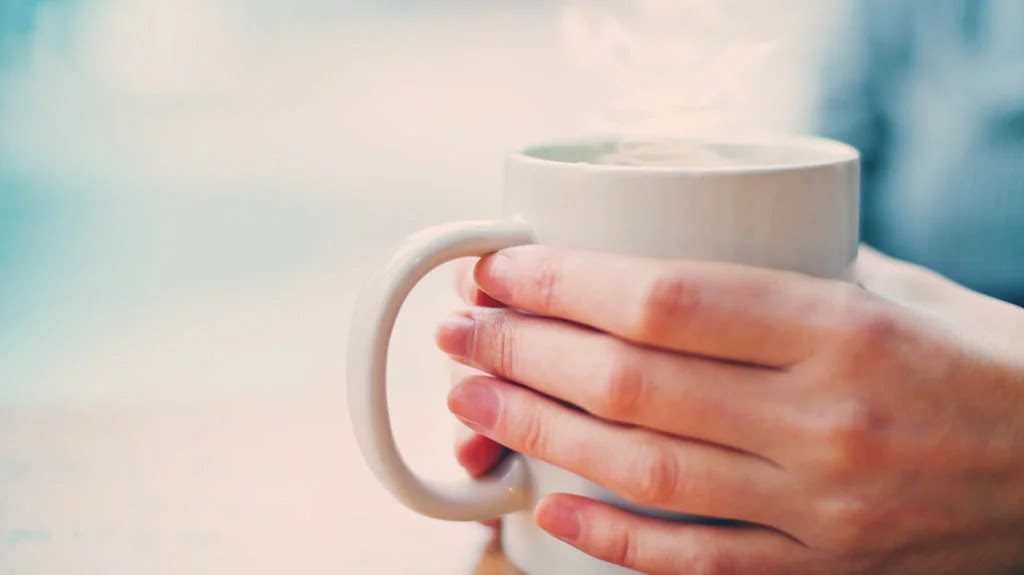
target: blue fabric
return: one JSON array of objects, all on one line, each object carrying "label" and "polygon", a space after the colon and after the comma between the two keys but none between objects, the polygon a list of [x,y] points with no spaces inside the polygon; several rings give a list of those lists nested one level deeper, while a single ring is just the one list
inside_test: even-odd
[{"label": "blue fabric", "polygon": [[851,143],[861,151],[863,160],[863,207],[862,232],[864,240],[888,253],[930,267],[972,288],[1024,306],[1024,0],[861,0],[844,24],[849,37],[834,39],[833,50],[825,60],[818,132]]}]

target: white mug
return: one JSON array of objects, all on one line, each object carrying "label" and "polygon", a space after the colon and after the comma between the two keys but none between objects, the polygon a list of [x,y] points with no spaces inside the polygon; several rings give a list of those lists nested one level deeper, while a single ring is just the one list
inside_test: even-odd
[{"label": "white mug", "polygon": [[760,138],[705,140],[680,143],[711,152],[718,160],[708,164],[705,154],[687,158],[680,146],[678,159],[635,165],[597,163],[622,144],[614,141],[577,141],[529,147],[507,157],[502,220],[444,224],[413,235],[363,291],[352,325],[347,359],[348,399],[351,420],[362,452],[376,476],[398,500],[415,511],[435,518],[468,521],[503,516],[502,545],[509,560],[529,575],[584,573],[595,575],[624,575],[636,572],[592,558],[541,531],[531,520],[533,506],[545,495],[556,492],[576,493],[640,512],[680,520],[701,520],[633,506],[591,482],[557,467],[517,454],[488,477],[446,486],[425,481],[410,470],[398,452],[391,430],[385,391],[388,344],[398,310],[417,281],[437,265],[462,256],[480,256],[514,245],[537,243],[663,258],[727,261],[798,272],[819,277],[851,279],[858,249],[859,195],[859,158],[855,149],[835,141],[797,136]]}]

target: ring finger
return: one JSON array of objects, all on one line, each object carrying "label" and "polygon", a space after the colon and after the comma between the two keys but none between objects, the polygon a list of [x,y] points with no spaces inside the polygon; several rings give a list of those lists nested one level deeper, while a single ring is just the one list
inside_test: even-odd
[{"label": "ring finger", "polygon": [[523,387],[486,376],[470,377],[453,388],[449,397],[449,408],[473,429],[512,449],[576,473],[606,488],[633,503],[665,510],[759,523],[781,528],[779,514],[791,497],[790,477],[785,471],[759,458],[705,443],[675,438],[641,428],[628,427],[604,421],[581,413]]}]

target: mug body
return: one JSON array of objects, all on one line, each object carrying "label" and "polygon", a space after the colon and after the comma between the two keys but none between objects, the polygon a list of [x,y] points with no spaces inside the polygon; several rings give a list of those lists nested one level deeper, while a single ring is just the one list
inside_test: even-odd
[{"label": "mug body", "polygon": [[[616,142],[596,140],[557,143],[530,147],[510,155],[506,161],[503,200],[503,216],[528,224],[541,244],[661,258],[725,261],[791,271],[824,278],[852,279],[859,240],[859,161],[857,152],[846,144],[812,137],[772,137],[743,139],[729,138],[681,142],[711,152],[722,161],[710,165],[700,158],[641,165],[601,164],[599,159],[615,149]],[[623,575],[635,572],[592,558],[545,533],[534,525],[529,510],[505,516],[502,536],[505,553],[514,564],[530,575],[554,573],[587,573],[595,575]],[[532,507],[545,495],[557,492],[573,493],[616,504],[641,513],[681,520],[701,520],[632,506],[584,478],[544,463],[524,457],[532,485]]]}]

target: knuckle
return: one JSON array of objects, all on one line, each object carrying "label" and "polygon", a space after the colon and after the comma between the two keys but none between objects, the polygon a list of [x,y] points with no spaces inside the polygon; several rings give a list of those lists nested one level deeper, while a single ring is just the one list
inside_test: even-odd
[{"label": "knuckle", "polygon": [[850,399],[831,409],[827,416],[827,420],[813,431],[823,444],[825,452],[828,456],[822,460],[829,475],[842,477],[847,476],[856,471],[863,471],[864,464],[875,457],[881,444],[881,437],[889,426],[888,417],[871,400],[859,399]]},{"label": "knuckle", "polygon": [[522,423],[520,439],[521,450],[529,455],[540,456],[547,453],[548,443],[548,431],[544,419],[534,412],[526,415]]},{"label": "knuckle", "polygon": [[536,296],[540,309],[545,311],[553,309],[558,297],[558,291],[561,281],[561,277],[560,270],[550,258],[546,258],[539,262],[533,284],[536,291]]},{"label": "knuckle", "polygon": [[642,295],[634,326],[634,335],[643,340],[659,340],[669,329],[678,329],[689,318],[694,317],[701,303],[701,293],[695,285],[676,273],[663,273],[652,280]]},{"label": "knuckle", "polygon": [[643,365],[619,351],[608,372],[603,395],[599,401],[598,414],[615,420],[632,420],[641,411],[649,392],[649,381],[645,378]]},{"label": "knuckle", "polygon": [[899,331],[898,323],[893,315],[879,310],[870,309],[864,311],[858,321],[854,322],[851,334],[855,341],[876,346],[883,346],[890,342]]},{"label": "knuckle", "polygon": [[860,361],[868,354],[890,346],[902,333],[901,325],[899,319],[888,307],[875,304],[862,294],[847,297],[842,307],[842,331],[839,342],[849,360]]},{"label": "knuckle", "polygon": [[626,497],[633,502],[641,505],[658,506],[673,502],[681,492],[679,461],[667,448],[653,443],[649,443],[639,448],[634,456],[631,472],[627,476],[625,490]]},{"label": "knuckle", "polygon": [[628,529],[624,528],[616,529],[609,542],[605,555],[610,562],[628,567],[634,567],[638,565],[640,554],[638,548],[638,540],[634,533]]},{"label": "knuckle", "polygon": [[878,528],[880,514],[866,499],[850,496],[827,498],[819,504],[818,514],[822,524],[828,526],[821,535],[822,539],[821,544],[840,557],[855,557],[871,547],[871,534]]},{"label": "knuckle", "polygon": [[519,332],[517,323],[510,313],[503,311],[492,315],[491,330],[493,357],[493,367],[497,370],[499,375],[514,379],[517,360],[517,352],[519,336]]}]

